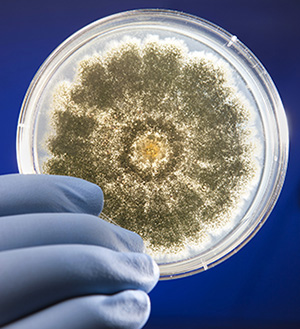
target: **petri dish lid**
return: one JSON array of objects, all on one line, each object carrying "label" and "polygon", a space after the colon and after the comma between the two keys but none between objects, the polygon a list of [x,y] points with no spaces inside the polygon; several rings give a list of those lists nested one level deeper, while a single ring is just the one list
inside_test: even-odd
[{"label": "petri dish lid", "polygon": [[[84,79],[96,64],[108,71],[118,66],[111,65],[116,58],[118,65],[124,60],[126,51],[135,49],[140,66],[131,63],[144,78],[135,83],[130,82],[130,63],[117,73],[118,84],[113,85],[107,105],[98,107],[84,96],[84,105],[78,110],[78,104],[70,110],[88,113],[90,117],[101,111],[101,117],[110,115],[113,108],[109,101],[118,101],[117,109],[122,115],[126,112],[128,117],[114,123],[129,136],[133,120],[146,121],[141,126],[140,135],[136,134],[131,139],[127,164],[121,176],[126,178],[126,171],[129,167],[149,182],[132,188],[133,193],[140,188],[149,201],[148,208],[153,210],[153,194],[165,202],[155,213],[158,222],[144,223],[142,230],[137,229],[144,239],[149,252],[159,264],[162,280],[187,276],[207,269],[230,257],[251,239],[268,217],[278,197],[283,184],[287,166],[288,150],[288,129],[284,109],[278,92],[268,73],[253,53],[234,36],[217,26],[205,20],[185,13],[168,10],[149,9],[124,12],[101,19],[85,27],[67,39],[47,58],[34,77],[28,89],[21,109],[17,132],[17,156],[20,173],[48,173],[45,166],[59,148],[49,148],[49,141],[57,136],[57,125],[53,124],[53,111],[64,112],[69,105],[76,103],[76,98],[68,99],[78,91],[83,92]],[[203,145],[195,153],[205,153],[219,131],[219,141],[228,137],[228,116],[214,116],[204,125],[201,119],[218,110],[214,104],[222,99],[224,103],[220,108],[237,106],[237,112],[229,112],[243,117],[243,121],[233,121],[234,130],[242,147],[241,156],[233,154],[217,158],[206,157],[205,161],[193,154],[191,145]],[[238,188],[230,190],[201,183],[216,164],[234,157],[239,158],[244,167],[247,159],[252,171],[247,177],[239,173],[242,178],[236,180]],[[168,216],[162,214],[169,200],[180,201],[169,192],[174,188],[178,196],[184,190],[186,203],[177,207],[170,206],[169,229],[159,224]],[[210,204],[215,204],[227,190],[233,202],[223,204],[223,210],[212,212],[214,218],[207,225],[205,215],[209,216]],[[103,218],[130,229],[120,218],[121,210],[114,215],[114,206],[107,214],[105,206]],[[160,66],[155,61],[149,64],[151,51],[162,57],[175,56]],[[202,235],[192,239],[184,231],[196,224]],[[118,144],[115,133],[110,135],[116,152],[124,146]],[[104,129],[111,129],[111,121],[106,125],[98,114],[97,123]],[[135,215],[141,208],[148,217],[145,202],[132,210]],[[146,105],[145,99],[159,108],[155,112]],[[179,136],[176,148],[171,142],[174,135]],[[193,212],[182,213],[177,209],[187,209],[193,207]],[[203,82],[210,81],[209,89],[204,91]],[[196,78],[187,77],[197,67]],[[196,173],[203,173],[202,178],[191,178]],[[161,123],[160,113],[165,111],[162,119],[170,123]],[[197,164],[197,170],[191,171],[191,164]],[[163,180],[159,180],[157,174],[164,172]],[[186,213],[193,214],[193,223],[189,224],[190,217]],[[158,249],[153,247],[155,240],[160,242]],[[218,90],[220,94],[212,96],[214,90]],[[203,103],[204,97],[208,97],[208,103]],[[136,88],[134,94],[128,86]],[[216,146],[217,154],[223,153]],[[170,78],[170,72],[178,74]],[[141,76],[133,75],[133,81]],[[247,120],[243,115],[243,109],[247,114]],[[125,79],[121,84],[122,71]],[[131,201],[130,196],[122,203]],[[161,74],[153,79],[155,72]],[[219,117],[221,124],[215,126]],[[137,88],[148,88],[146,92]],[[194,200],[190,195],[200,197]],[[146,241],[149,234],[151,242]],[[182,185],[178,192],[179,181]]]}]

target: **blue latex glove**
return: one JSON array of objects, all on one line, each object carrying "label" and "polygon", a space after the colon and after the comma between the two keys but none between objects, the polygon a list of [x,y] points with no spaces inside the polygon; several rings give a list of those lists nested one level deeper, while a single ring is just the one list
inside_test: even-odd
[{"label": "blue latex glove", "polygon": [[149,317],[150,305],[147,293],[156,285],[159,275],[158,267],[148,255],[143,254],[144,246],[141,238],[136,234],[104,221],[97,217],[103,206],[103,194],[99,187],[83,180],[71,177],[38,175],[7,175],[0,178],[0,325],[7,329],[51,329],[141,328]]}]

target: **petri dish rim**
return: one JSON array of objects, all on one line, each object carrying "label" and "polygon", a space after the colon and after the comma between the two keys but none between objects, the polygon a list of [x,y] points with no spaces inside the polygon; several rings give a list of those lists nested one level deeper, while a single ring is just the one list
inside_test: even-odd
[{"label": "petri dish rim", "polygon": [[255,91],[255,97],[260,100],[261,114],[266,118],[262,119],[266,136],[266,160],[268,165],[264,167],[258,191],[261,194],[254,210],[250,207],[239,224],[223,239],[214,246],[213,250],[209,250],[199,256],[177,262],[173,262],[165,264],[160,264],[161,280],[183,277],[200,272],[214,266],[228,258],[239,250],[256,234],[267,218],[275,204],[283,184],[287,167],[288,151],[288,127],[281,99],[273,82],[266,70],[252,52],[233,35],[212,23],[192,15],[170,10],[154,9],[142,9],[119,13],[103,18],[88,25],[72,35],[52,52],[37,72],[30,85],[24,99],[21,109],[17,131],[17,156],[19,171],[23,173],[40,173],[37,160],[36,136],[35,131],[38,114],[38,102],[45,87],[55,72],[64,61],[75,52],[90,41],[106,33],[113,33],[118,29],[125,29],[133,26],[137,27],[145,25],[168,30],[181,30],[182,34],[198,36],[205,40],[210,46],[222,49],[222,55],[235,61],[245,70],[247,77],[251,82]]}]

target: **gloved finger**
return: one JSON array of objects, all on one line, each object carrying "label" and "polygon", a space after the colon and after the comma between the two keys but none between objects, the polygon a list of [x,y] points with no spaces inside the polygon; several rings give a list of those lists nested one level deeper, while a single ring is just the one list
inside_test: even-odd
[{"label": "gloved finger", "polygon": [[130,289],[148,292],[155,286],[159,277],[159,269],[150,256],[140,253],[120,253],[101,247],[82,245],[54,245],[13,250],[0,253],[0,279],[1,283],[0,304],[0,326],[53,304],[70,298],[93,294],[111,294]]},{"label": "gloved finger", "polygon": [[15,174],[13,175],[5,175],[0,177],[0,216],[5,216],[29,213],[56,212],[86,213],[94,215],[99,215],[103,207],[103,194],[101,189],[96,185],[75,177],[43,175],[27,175]]},{"label": "gloved finger", "polygon": [[123,252],[144,252],[144,247],[142,238],[137,234],[107,222],[95,216],[84,214],[56,213],[48,213],[44,214],[30,214],[4,217],[0,217],[0,251],[36,246],[56,244],[81,244],[96,245]]},{"label": "gloved finger", "polygon": [[104,328],[137,329],[142,328],[149,316],[150,312],[150,302],[147,294],[138,290],[127,290],[111,296],[99,296],[99,295],[80,297],[65,301],[26,317],[4,327],[3,329],[22,329],[26,328],[35,329],[100,329]]}]

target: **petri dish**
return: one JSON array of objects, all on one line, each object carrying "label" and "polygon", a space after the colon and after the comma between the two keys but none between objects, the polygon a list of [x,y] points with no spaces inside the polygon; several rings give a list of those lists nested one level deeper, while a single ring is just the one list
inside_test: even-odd
[{"label": "petri dish", "polygon": [[223,261],[235,253],[253,237],[268,217],[279,195],[286,173],[288,153],[288,126],[283,106],[277,90],[268,73],[252,52],[233,35],[206,20],[188,14],[169,10],[149,9],[124,12],[101,19],[85,27],[70,37],[53,51],[37,72],[28,89],[21,109],[17,131],[17,155],[19,171],[24,173],[73,175],[97,183],[104,190],[105,202],[102,219],[135,231],[143,237],[147,252],[154,257],[159,266],[162,280],[183,277],[203,271]]}]

